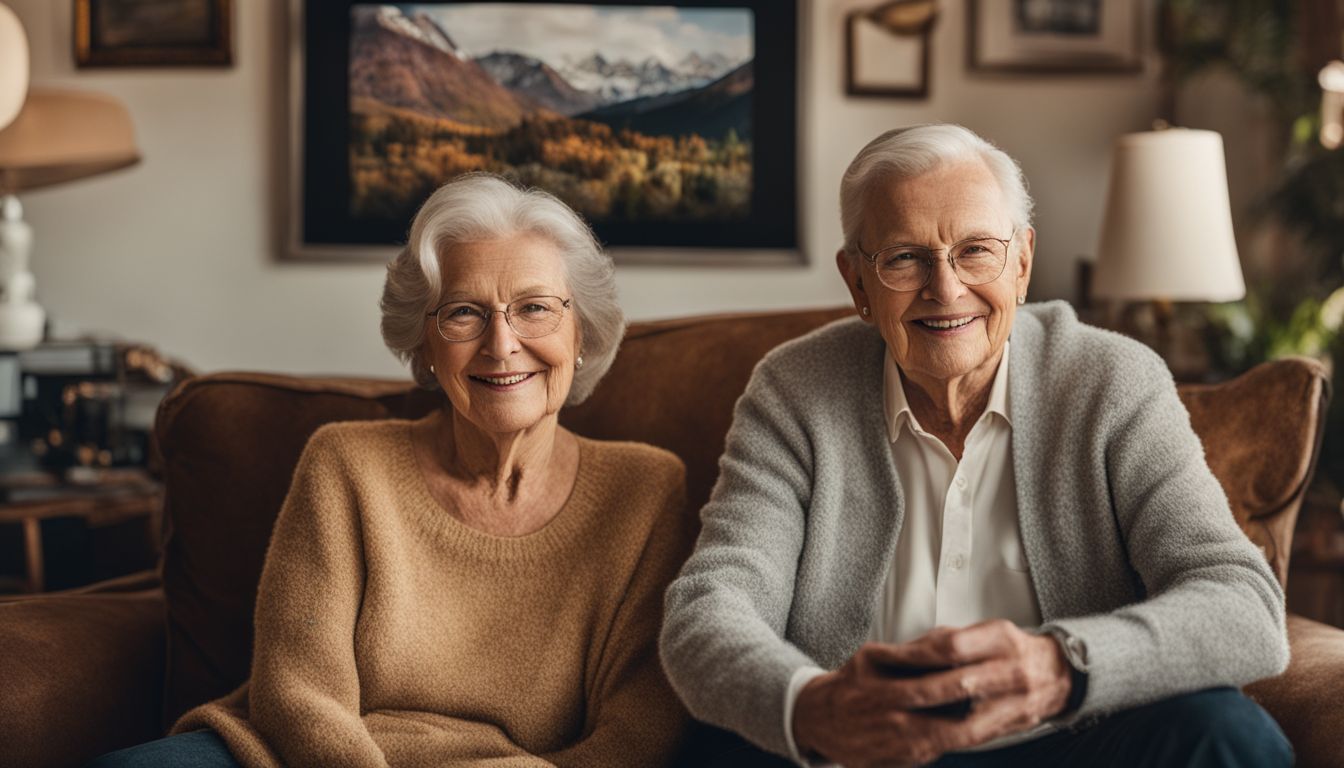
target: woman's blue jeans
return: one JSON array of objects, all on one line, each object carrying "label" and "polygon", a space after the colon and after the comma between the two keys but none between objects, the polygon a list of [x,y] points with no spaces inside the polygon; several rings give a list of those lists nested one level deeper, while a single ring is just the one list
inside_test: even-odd
[{"label": "woman's blue jeans", "polygon": [[87,768],[239,768],[224,742],[213,730],[200,730],[176,735],[106,754],[90,763]]}]

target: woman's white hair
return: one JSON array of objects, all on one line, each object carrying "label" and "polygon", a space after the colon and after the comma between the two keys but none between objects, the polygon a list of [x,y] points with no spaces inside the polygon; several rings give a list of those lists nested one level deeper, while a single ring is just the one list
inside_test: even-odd
[{"label": "woman's white hair", "polygon": [[945,164],[972,159],[981,159],[995,177],[1006,201],[1013,226],[1020,231],[1032,225],[1033,202],[1028,192],[1026,180],[1018,163],[1000,149],[963,126],[952,124],[926,124],[887,131],[867,144],[852,161],[842,178],[840,193],[841,218],[845,252],[854,260],[858,257],[857,242],[869,190],[879,182],[914,178]]},{"label": "woman's white hair", "polygon": [[504,238],[521,233],[532,233],[550,239],[560,250],[581,335],[582,367],[576,369],[566,405],[574,405],[586,399],[611,365],[625,331],[625,318],[617,298],[613,265],[582,218],[559,199],[540,189],[523,189],[491,173],[468,173],[442,186],[427,199],[413,220],[408,245],[389,263],[381,303],[381,332],[387,347],[409,367],[417,383],[431,390],[439,385],[423,355],[426,316],[439,302],[442,291],[442,259],[455,245]]}]

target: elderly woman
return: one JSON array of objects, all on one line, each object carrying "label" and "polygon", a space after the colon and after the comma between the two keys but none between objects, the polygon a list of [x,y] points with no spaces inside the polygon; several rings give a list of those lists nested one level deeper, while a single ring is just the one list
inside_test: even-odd
[{"label": "elderly woman", "polygon": [[[1264,558],[1238,529],[1162,360],[1137,343],[1081,324],[1063,302],[1024,307],[1036,244],[1024,178],[1013,159],[959,125],[932,125],[888,132],[864,147],[845,173],[840,193],[844,246],[835,259],[859,313],[776,349],[760,363],[739,403],[696,550],[669,590],[661,648],[669,679],[695,716],[736,732],[756,745],[800,764],[986,766],[1023,765],[1291,765],[1291,749],[1271,718],[1234,687],[1282,671],[1287,660],[1283,596]],[[723,760],[733,766],[778,762],[743,746]]]},{"label": "elderly woman", "polygon": [[424,386],[443,389],[448,402],[424,419],[333,424],[318,430],[305,448],[271,540],[259,588],[251,678],[239,691],[183,715],[169,739],[104,758],[102,765],[195,765],[190,759],[248,766],[656,766],[669,761],[687,717],[662,674],[655,649],[663,591],[691,547],[682,464],[673,455],[647,445],[586,440],[557,425],[560,407],[584,400],[611,364],[624,330],[610,263],[579,216],[546,192],[521,190],[491,175],[471,175],[442,187],[427,200],[414,221],[409,245],[389,266],[382,302],[384,339]]}]

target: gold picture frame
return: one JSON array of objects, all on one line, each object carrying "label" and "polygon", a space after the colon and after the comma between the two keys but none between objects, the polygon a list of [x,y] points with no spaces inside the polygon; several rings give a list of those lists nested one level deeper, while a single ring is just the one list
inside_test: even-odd
[{"label": "gold picture frame", "polygon": [[230,67],[233,62],[233,0],[74,0],[74,49],[76,65],[80,68],[109,67]]}]

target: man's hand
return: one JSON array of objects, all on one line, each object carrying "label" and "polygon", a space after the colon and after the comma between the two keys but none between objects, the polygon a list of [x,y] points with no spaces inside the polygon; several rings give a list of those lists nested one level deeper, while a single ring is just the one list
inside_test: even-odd
[{"label": "man's hand", "polygon": [[[798,751],[851,767],[917,765],[934,761],[945,752],[972,747],[998,737],[1025,730],[1062,711],[1071,688],[1070,668],[1054,637],[1028,634],[1006,620],[992,620],[960,629],[938,628],[915,640],[899,645],[866,644],[839,670],[819,676],[804,687],[795,702],[793,728]],[[964,719],[956,720],[921,714],[918,710],[968,699],[973,700],[972,712]],[[883,665],[949,669],[915,678],[897,679],[882,675]]]}]

